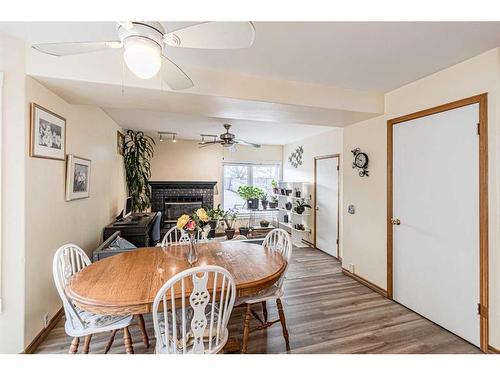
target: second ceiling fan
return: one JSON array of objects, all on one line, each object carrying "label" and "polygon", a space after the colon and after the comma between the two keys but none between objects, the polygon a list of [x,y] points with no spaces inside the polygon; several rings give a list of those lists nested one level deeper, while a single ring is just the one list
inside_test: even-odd
[{"label": "second ceiling fan", "polygon": [[215,144],[219,144],[226,148],[230,148],[234,149],[235,145],[241,145],[248,146],[256,148],[260,148],[262,146],[259,144],[253,143],[242,140],[236,138],[235,134],[228,132],[232,125],[228,124],[223,125],[226,130],[227,131],[219,136],[219,140],[215,140],[210,142],[199,142],[200,148],[210,146]]}]

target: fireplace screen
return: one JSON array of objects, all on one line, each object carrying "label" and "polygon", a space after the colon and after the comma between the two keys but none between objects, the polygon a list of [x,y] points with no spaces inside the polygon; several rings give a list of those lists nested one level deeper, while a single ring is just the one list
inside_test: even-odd
[{"label": "fireplace screen", "polygon": [[166,223],[171,223],[175,222],[181,215],[186,214],[191,214],[203,205],[203,197],[179,197],[175,198],[171,198],[166,199],[164,205],[164,219]]}]

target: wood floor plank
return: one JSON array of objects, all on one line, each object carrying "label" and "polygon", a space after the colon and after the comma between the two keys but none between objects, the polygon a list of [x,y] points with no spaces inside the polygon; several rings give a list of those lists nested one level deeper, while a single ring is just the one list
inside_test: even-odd
[{"label": "wood floor plank", "polygon": [[[400,305],[381,296],[363,285],[343,274],[339,262],[325,253],[312,249],[302,249],[294,248],[291,262],[285,283],[285,295],[282,300],[285,312],[290,338],[291,353],[480,353],[478,348]],[[250,336],[248,353],[285,353],[286,349],[280,324],[276,324],[267,330],[253,332]],[[37,350],[37,353],[67,353],[71,340],[64,332],[64,321],[60,321]],[[130,328],[135,354],[154,353],[154,334],[150,314],[145,316],[146,325],[151,341],[150,349],[146,349],[141,340],[141,332],[136,324]],[[238,308],[233,311],[229,326],[230,336],[241,342],[242,337],[244,309]],[[92,336],[91,353],[103,353],[110,334],[103,333]],[[125,353],[122,332],[118,332],[110,353]],[[268,305],[269,320],[278,319],[278,314],[275,302]],[[260,311],[260,305],[255,307],[255,311]]]}]

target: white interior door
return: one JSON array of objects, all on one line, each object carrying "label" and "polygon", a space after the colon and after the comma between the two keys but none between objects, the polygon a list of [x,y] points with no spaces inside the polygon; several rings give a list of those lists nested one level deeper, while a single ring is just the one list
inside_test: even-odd
[{"label": "white interior door", "polygon": [[338,167],[339,160],[338,157],[331,157],[333,158],[316,159],[316,213],[316,247],[321,250],[333,256],[338,257],[338,246],[337,242],[338,238]]},{"label": "white interior door", "polygon": [[479,227],[479,138],[476,125],[479,121],[479,104],[474,104],[398,124],[393,126],[393,217],[401,220],[399,225],[393,225],[393,275],[394,287],[393,296],[395,300],[433,321],[475,345],[480,346],[480,322],[476,307],[480,300]]}]

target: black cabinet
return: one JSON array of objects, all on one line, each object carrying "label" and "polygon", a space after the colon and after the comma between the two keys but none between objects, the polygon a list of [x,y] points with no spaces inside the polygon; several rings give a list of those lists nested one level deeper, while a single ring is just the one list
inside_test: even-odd
[{"label": "black cabinet", "polygon": [[155,212],[150,213],[134,214],[125,219],[118,220],[105,227],[103,233],[103,242],[117,231],[121,231],[121,237],[129,241],[138,247],[148,247],[152,245],[150,236],[155,217]]}]

